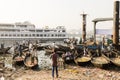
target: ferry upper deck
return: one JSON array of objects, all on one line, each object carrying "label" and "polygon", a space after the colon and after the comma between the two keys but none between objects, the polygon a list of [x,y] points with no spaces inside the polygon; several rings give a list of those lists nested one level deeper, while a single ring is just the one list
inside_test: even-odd
[{"label": "ferry upper deck", "polygon": [[55,28],[50,28],[47,26],[44,28],[36,28],[35,25],[28,22],[19,23],[21,22],[17,23],[11,24],[1,23],[0,24],[0,38],[3,39],[42,39],[40,40],[44,39],[43,40],[47,39],[45,40],[54,39],[63,39],[67,38],[66,31],[65,27],[63,26],[59,26]]}]

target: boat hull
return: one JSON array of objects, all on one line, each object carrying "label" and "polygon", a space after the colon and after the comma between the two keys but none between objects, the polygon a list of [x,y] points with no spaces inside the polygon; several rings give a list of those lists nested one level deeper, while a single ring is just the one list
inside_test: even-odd
[{"label": "boat hull", "polygon": [[112,61],[110,62],[117,66],[120,67],[120,57],[116,57],[118,58],[113,58],[109,59]]},{"label": "boat hull", "polygon": [[109,65],[110,61],[105,58],[101,56],[102,57],[96,57],[92,58],[91,62],[95,67],[104,68]]},{"label": "boat hull", "polygon": [[83,57],[79,57],[75,59],[74,58],[75,63],[82,66],[87,65],[90,63],[91,57],[87,56],[89,57],[85,56],[87,57],[84,56]]},{"label": "boat hull", "polygon": [[33,57],[31,56],[27,56],[24,60],[24,62],[25,66],[31,68],[37,65],[38,65],[38,58],[34,56]]}]

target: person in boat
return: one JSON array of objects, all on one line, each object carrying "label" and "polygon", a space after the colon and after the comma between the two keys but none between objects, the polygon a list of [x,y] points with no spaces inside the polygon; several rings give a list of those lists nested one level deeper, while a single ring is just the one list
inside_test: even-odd
[{"label": "person in boat", "polygon": [[14,48],[15,54],[17,53],[19,56],[22,56],[22,52],[23,48],[22,44],[18,42],[17,41],[14,45],[15,50]]},{"label": "person in boat", "polygon": [[65,53],[62,54],[63,63],[63,67],[65,70],[65,57],[66,57]]},{"label": "person in boat", "polygon": [[31,53],[33,49],[33,46],[31,42],[29,44],[29,52]]},{"label": "person in boat", "polygon": [[4,47],[4,43],[2,41],[1,45],[1,49],[3,54],[5,53]]},{"label": "person in boat", "polygon": [[112,34],[110,39],[107,39],[107,43],[108,47],[107,48],[108,50],[112,50],[113,48],[113,36]]},{"label": "person in boat", "polygon": [[18,48],[19,50],[19,56],[22,56],[22,45],[20,44]]},{"label": "person in boat", "polygon": [[88,51],[87,46],[84,46],[83,51],[83,55],[86,56],[88,55]]},{"label": "person in boat", "polygon": [[103,36],[102,41],[102,48],[105,48],[105,36]]},{"label": "person in boat", "polygon": [[107,42],[107,44],[108,46],[112,44],[113,44],[113,36],[112,34],[110,40],[108,37]]},{"label": "person in boat", "polygon": [[2,41],[1,45],[1,49],[4,49],[4,43]]},{"label": "person in boat", "polygon": [[22,43],[25,47],[26,42],[25,38],[22,42]]},{"label": "person in boat", "polygon": [[31,54],[31,61],[33,64],[36,56],[37,58],[36,48],[34,46],[33,48],[30,54]]},{"label": "person in boat", "polygon": [[57,53],[53,51],[51,56],[50,57],[52,60],[52,76],[54,80],[54,69],[56,72],[56,76],[58,79],[58,58],[59,58],[58,54],[55,54]]},{"label": "person in boat", "polygon": [[51,45],[52,48],[55,48],[55,43],[54,41]]},{"label": "person in boat", "polygon": [[36,47],[34,46],[33,46],[32,42],[29,42],[29,47],[28,45],[29,51],[28,55],[31,57],[31,64],[33,64],[35,59],[35,57],[37,57],[36,51]]},{"label": "person in boat", "polygon": [[67,51],[66,53],[66,57],[71,55],[70,51]]}]

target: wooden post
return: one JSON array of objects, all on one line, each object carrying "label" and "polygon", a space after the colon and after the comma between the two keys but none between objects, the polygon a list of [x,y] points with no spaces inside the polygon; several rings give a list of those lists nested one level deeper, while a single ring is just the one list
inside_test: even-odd
[{"label": "wooden post", "polygon": [[83,18],[82,27],[82,37],[84,43],[86,40],[86,15],[88,14],[83,14],[85,13],[81,14]]},{"label": "wooden post", "polygon": [[94,43],[96,43],[96,23],[98,22],[94,22]]},{"label": "wooden post", "polygon": [[115,1],[114,3],[114,7],[113,18],[113,43],[117,45],[119,44],[119,1]]}]

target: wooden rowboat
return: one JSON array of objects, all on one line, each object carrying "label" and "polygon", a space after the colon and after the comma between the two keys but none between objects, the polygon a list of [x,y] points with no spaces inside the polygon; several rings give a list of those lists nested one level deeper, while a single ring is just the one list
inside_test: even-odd
[{"label": "wooden rowboat", "polygon": [[109,56],[105,56],[110,60],[110,62],[119,67],[120,67],[120,55],[118,53],[120,52],[112,51],[111,50],[111,54]]},{"label": "wooden rowboat", "polygon": [[25,66],[31,68],[37,65],[38,65],[38,58],[35,56],[28,55],[30,56],[26,56],[24,60],[24,62]]},{"label": "wooden rowboat", "polygon": [[70,56],[65,56],[65,60],[64,58],[65,63],[70,64],[70,63],[74,63],[74,56],[72,55],[68,55]]},{"label": "wooden rowboat", "polygon": [[91,63],[95,66],[97,67],[102,68],[105,66],[106,66],[111,62],[103,56],[98,56],[100,57],[94,57],[91,59]]},{"label": "wooden rowboat", "polygon": [[77,56],[74,58],[74,62],[79,65],[83,65],[83,66],[88,64],[91,60],[91,52],[85,49],[87,48],[85,46],[82,51],[81,49],[81,52],[77,51],[76,52]]},{"label": "wooden rowboat", "polygon": [[89,63],[91,59],[91,57],[89,56],[81,56],[83,57],[78,57],[74,59],[75,63],[79,65],[83,65]]},{"label": "wooden rowboat", "polygon": [[16,62],[20,62],[24,60],[25,58],[25,56],[24,55],[20,56],[18,55],[20,54],[15,54],[13,57],[13,61]]},{"label": "wooden rowboat", "polygon": [[15,54],[13,57],[13,66],[17,67],[17,64],[19,66],[23,66],[24,65],[23,61],[25,58],[25,56],[24,55],[20,56],[19,54]]},{"label": "wooden rowboat", "polygon": [[113,64],[115,64],[115,65],[120,67],[120,57],[116,57],[118,58],[112,58],[110,59]]}]

